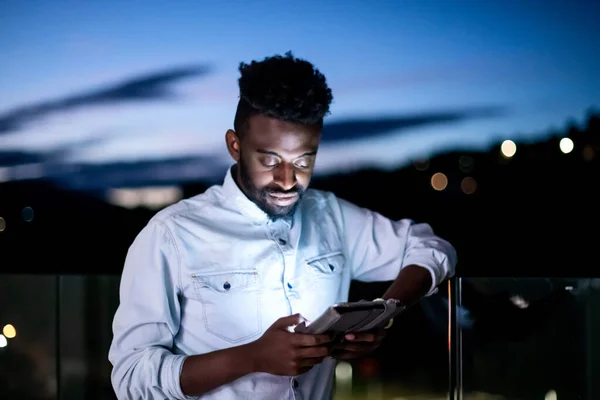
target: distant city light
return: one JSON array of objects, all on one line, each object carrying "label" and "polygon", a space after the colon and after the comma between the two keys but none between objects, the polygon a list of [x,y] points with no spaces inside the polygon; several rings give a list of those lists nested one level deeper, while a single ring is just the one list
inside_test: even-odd
[{"label": "distant city light", "polygon": [[586,145],[583,150],[583,157],[585,161],[592,161],[592,160],[594,157],[594,150],[590,145]]},{"label": "distant city light", "polygon": [[141,203],[140,196],[136,190],[132,189],[111,189],[108,194],[108,201],[112,204],[127,208],[133,208],[138,207]]},{"label": "distant city light", "polygon": [[511,140],[505,140],[501,145],[501,151],[504,156],[508,158],[512,157],[515,155],[517,148],[515,143]]},{"label": "distant city light", "polygon": [[4,231],[6,228],[6,222],[4,218],[0,217],[0,232]]},{"label": "distant city light", "polygon": [[8,175],[10,180],[15,180],[36,179],[41,178],[44,174],[44,165],[41,163],[32,163],[28,164],[24,164],[12,166],[8,170],[3,172],[2,175]]},{"label": "distant city light", "polygon": [[10,173],[10,169],[7,167],[0,167],[0,183],[9,181],[11,178]]},{"label": "distant city light", "polygon": [[27,222],[31,222],[33,220],[34,214],[33,210],[31,207],[27,206],[28,207],[23,208],[22,212],[22,216],[25,221]]},{"label": "distant city light", "polygon": [[340,362],[339,362],[335,369],[335,374],[336,380],[340,383],[349,383],[352,379],[352,365],[347,362],[342,362],[344,361]]},{"label": "distant city light", "polygon": [[546,395],[544,400],[557,400],[557,395],[556,391],[552,390],[549,390]]},{"label": "distant city light", "polygon": [[573,141],[570,138],[566,137],[560,140],[559,146],[561,151],[566,154],[570,153],[574,149],[574,145]]},{"label": "distant city light", "polygon": [[524,309],[528,307],[529,307],[529,302],[519,295],[513,295],[515,296],[511,296],[510,299],[513,304],[519,308]]},{"label": "distant city light", "polygon": [[1,334],[0,335],[0,348],[3,348],[7,346],[8,342],[5,336]]},{"label": "distant city light", "polygon": [[438,191],[442,191],[447,187],[448,183],[448,179],[445,174],[444,174],[440,172],[434,174],[431,178],[431,185],[434,189]]},{"label": "distant city light", "polygon": [[153,188],[155,189],[150,189],[144,192],[143,202],[147,207],[157,209],[174,203],[178,201],[182,198],[182,193],[181,189],[177,188]]},{"label": "distant city light", "polygon": [[176,187],[146,187],[148,188],[112,189],[108,192],[108,201],[112,204],[127,208],[134,208],[142,206],[154,209],[157,209],[174,203],[182,199],[183,194],[180,188]]},{"label": "distant city light", "polygon": [[467,177],[463,178],[461,182],[461,190],[466,194],[472,194],[476,191],[477,187],[477,183],[475,179],[472,177]]},{"label": "distant city light", "polygon": [[16,330],[13,325],[9,324],[8,324],[4,326],[3,331],[3,335],[7,338],[11,339],[15,337],[16,335]]}]

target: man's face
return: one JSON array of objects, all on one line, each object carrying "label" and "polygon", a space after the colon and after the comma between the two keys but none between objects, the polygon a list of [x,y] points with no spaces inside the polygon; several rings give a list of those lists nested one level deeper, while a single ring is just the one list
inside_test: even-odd
[{"label": "man's face", "polygon": [[240,140],[232,130],[227,132],[226,139],[229,152],[237,163],[235,174],[235,179],[246,196],[273,219],[291,216],[294,212],[298,203],[309,184],[312,174],[321,133],[318,127],[295,124],[263,116],[254,116],[250,118],[248,128]]}]

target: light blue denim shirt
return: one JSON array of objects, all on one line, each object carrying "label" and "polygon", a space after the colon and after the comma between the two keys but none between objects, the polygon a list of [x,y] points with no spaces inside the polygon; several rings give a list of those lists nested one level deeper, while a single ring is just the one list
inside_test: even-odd
[{"label": "light blue denim shirt", "polygon": [[[240,191],[229,170],[223,184],[213,186],[202,194],[179,202],[157,213],[139,234],[128,250],[120,287],[120,304],[114,318],[113,329],[114,336],[108,357],[113,366],[112,383],[118,399],[190,399],[182,393],[179,378],[186,355],[202,354],[254,341],[278,318],[297,313],[312,321],[330,305],[347,300],[351,280],[372,281],[390,281],[396,278],[401,268],[411,264],[423,266],[431,272],[433,283],[430,295],[438,284],[453,274],[456,261],[456,252],[448,242],[436,236],[427,224],[416,224],[410,220],[392,221],[379,214],[356,206],[328,192],[309,189],[305,193],[292,221],[273,221]],[[303,375],[290,377],[258,373],[250,374],[205,394],[202,399],[318,400],[331,398],[335,360],[326,360]]]}]

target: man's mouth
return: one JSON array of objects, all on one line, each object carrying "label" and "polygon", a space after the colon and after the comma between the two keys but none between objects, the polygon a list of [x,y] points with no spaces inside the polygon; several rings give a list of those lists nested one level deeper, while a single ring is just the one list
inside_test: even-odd
[{"label": "man's mouth", "polygon": [[268,195],[269,197],[273,203],[279,206],[287,206],[292,204],[297,200],[299,196],[297,192],[293,193],[282,193],[272,192]]}]

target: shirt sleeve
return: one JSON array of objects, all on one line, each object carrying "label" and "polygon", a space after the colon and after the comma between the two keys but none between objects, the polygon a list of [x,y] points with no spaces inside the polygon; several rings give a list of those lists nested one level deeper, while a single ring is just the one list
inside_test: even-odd
[{"label": "shirt sleeve", "polygon": [[344,227],[343,231],[346,248],[352,270],[352,279],[363,281],[390,281],[395,279],[403,267],[410,265],[417,265],[425,268],[431,273],[432,281],[432,286],[427,295],[435,293],[439,284],[454,275],[457,257],[454,247],[447,241],[435,235],[431,227],[424,223],[416,223],[409,219],[391,220],[378,213],[355,205],[342,199],[338,199]]},{"label": "shirt sleeve", "polygon": [[128,251],[120,284],[120,303],[113,320],[113,339],[109,352],[109,359],[113,366],[111,381],[118,400],[141,399],[187,399],[180,388],[180,373],[186,356],[172,354],[173,338],[179,330],[180,320],[180,304],[178,298],[179,276],[179,259],[175,242],[170,232],[163,223],[156,221],[151,222],[139,233]]}]

